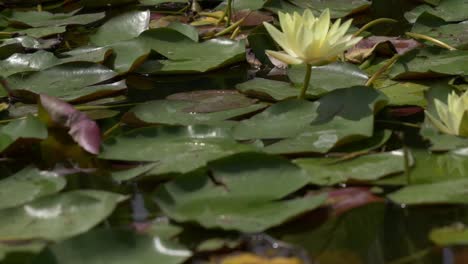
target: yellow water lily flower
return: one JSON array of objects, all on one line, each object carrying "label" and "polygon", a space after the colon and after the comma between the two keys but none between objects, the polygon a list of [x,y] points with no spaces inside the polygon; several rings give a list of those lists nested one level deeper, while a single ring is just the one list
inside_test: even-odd
[{"label": "yellow water lily flower", "polygon": [[468,137],[468,90],[460,96],[454,91],[448,95],[447,105],[436,98],[434,102],[436,110],[439,117],[438,119],[432,115],[427,111],[425,112],[430,122],[438,129],[442,132],[448,134]]},{"label": "yellow water lily flower", "polygon": [[302,16],[295,11],[293,15],[280,12],[278,14],[282,32],[277,29],[269,23],[264,22],[264,26],[272,37],[285,52],[266,50],[267,54],[275,58],[288,64],[305,64],[318,66],[330,63],[336,60],[338,56],[361,40],[361,37],[356,37],[350,34],[345,35],[351,24],[351,19],[342,24],[339,18],[335,23],[331,24],[330,17],[330,12],[327,8],[317,19],[309,9],[306,9]]}]

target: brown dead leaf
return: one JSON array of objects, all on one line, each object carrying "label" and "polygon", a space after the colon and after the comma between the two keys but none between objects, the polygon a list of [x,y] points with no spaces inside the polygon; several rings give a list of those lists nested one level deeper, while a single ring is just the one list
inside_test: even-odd
[{"label": "brown dead leaf", "polygon": [[422,45],[418,42],[412,39],[404,39],[396,37],[374,36],[370,37],[362,40],[346,53],[346,59],[353,62],[357,63],[361,63],[375,52],[388,56],[395,54],[393,53],[403,54],[413,49]]}]

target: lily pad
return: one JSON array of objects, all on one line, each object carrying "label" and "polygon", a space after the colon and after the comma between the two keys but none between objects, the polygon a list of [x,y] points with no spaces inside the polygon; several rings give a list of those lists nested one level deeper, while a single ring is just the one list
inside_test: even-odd
[{"label": "lily pad", "polygon": [[19,90],[23,90],[38,94],[46,94],[67,100],[71,100],[99,92],[99,90],[89,91],[83,92],[83,88],[108,80],[116,76],[118,74],[102,65],[86,62],[76,62],[63,64],[38,72],[20,73],[9,76],[7,79],[14,93]]},{"label": "lily pad", "polygon": [[465,0],[440,0],[440,3],[434,8],[428,5],[421,5],[410,11],[405,14],[405,18],[413,24],[419,16],[425,12],[429,13],[442,19],[448,22],[457,22],[461,21],[468,20],[468,9],[467,4]]},{"label": "lily pad", "polygon": [[19,139],[44,139],[48,137],[47,127],[37,118],[29,115],[24,119],[19,119],[12,122],[0,128],[0,151],[3,151]]},{"label": "lily pad", "polygon": [[114,62],[114,69],[121,73],[136,69],[146,58],[152,49],[169,60],[154,60],[146,61],[137,71],[144,74],[189,73],[204,72],[218,68],[241,61],[245,60],[245,45],[243,41],[235,41],[227,39],[212,39],[199,43],[194,41],[178,31],[170,28],[158,28],[145,31],[136,38],[131,40],[120,42],[110,45],[116,55]]},{"label": "lily pad", "polygon": [[437,228],[432,230],[429,235],[430,240],[438,245],[443,246],[447,246],[468,245],[468,229],[464,225],[460,224],[456,225]]},{"label": "lily pad", "polygon": [[302,100],[293,99],[280,102],[270,107],[264,111],[248,119],[242,121],[234,128],[233,133],[235,138],[240,140],[255,139],[274,139],[292,137],[305,130],[309,125],[317,116],[317,110],[318,104],[313,102]]},{"label": "lily pad", "polygon": [[447,23],[439,20],[433,16],[425,14],[422,14],[418,19],[411,30],[413,32],[429,36],[441,41],[449,45],[458,49],[468,49],[468,22],[466,21],[458,23]]},{"label": "lily pad", "polygon": [[253,146],[238,143],[230,137],[226,129],[210,127],[203,125],[196,125],[185,127],[152,127],[135,130],[108,140],[104,142],[100,158],[112,160],[135,161],[158,162],[158,164],[150,173],[159,174],[173,172],[179,172],[184,173],[205,166],[208,161],[214,160],[231,155],[236,153],[255,150]]},{"label": "lily pad", "polygon": [[[272,80],[268,79],[260,78],[255,78],[246,82],[236,85],[236,89],[250,96],[262,99],[277,101],[284,100],[290,98],[297,97],[300,92],[300,90],[288,82]],[[310,91],[306,91],[308,95],[312,95]]]},{"label": "lily pad", "polygon": [[208,90],[188,93],[173,94],[167,98],[170,100],[160,100],[147,102],[136,107],[129,111],[140,120],[148,123],[177,124],[185,125],[198,124],[206,124],[229,119],[239,116],[254,112],[266,107],[266,104],[255,104],[255,101],[240,94],[235,91],[221,90]]},{"label": "lily pad", "polygon": [[52,13],[45,11],[40,12],[36,11],[18,12],[14,11],[9,19],[10,22],[15,23],[19,23],[34,27],[58,26],[69,25],[84,25],[92,23],[97,21],[105,17],[105,15],[103,12],[99,13],[83,14],[77,15],[75,11],[68,13]]},{"label": "lily pad", "polygon": [[447,75],[468,75],[468,64],[465,63],[468,58],[468,51],[464,50],[456,50],[452,51],[436,47],[429,47],[422,49],[416,49],[405,54],[401,57],[398,60],[393,66],[388,75],[393,79],[415,79],[426,77],[435,77]]},{"label": "lily pad", "polygon": [[291,0],[290,2],[302,8],[306,9],[310,9],[314,11],[315,15],[319,15],[324,9],[329,8],[331,13],[332,18],[338,18],[343,17],[356,12],[364,10],[370,7],[370,2],[366,0],[356,0],[352,1],[342,0],[329,0],[325,1],[317,0]]},{"label": "lily pad", "polygon": [[317,101],[315,113],[316,116],[311,123],[300,131],[296,136],[279,141],[265,147],[265,151],[271,153],[286,154],[312,152],[317,153],[325,153],[335,147],[371,137],[373,133],[374,114],[387,104],[388,100],[384,95],[372,88],[359,86],[336,90],[326,95]]},{"label": "lily pad", "polygon": [[34,50],[48,49],[60,43],[58,39],[37,39],[30,36],[23,36],[9,39],[4,39],[0,46],[0,60],[8,57],[15,53],[19,53],[24,51],[25,49]]},{"label": "lily pad", "polygon": [[23,169],[15,174],[0,181],[0,210],[21,205],[22,204],[32,201],[38,198],[56,193],[65,187],[66,181],[65,179],[56,173],[49,171],[41,171],[38,169],[30,166]]},{"label": "lily pad", "polygon": [[[304,158],[294,160],[294,163],[298,165],[309,173],[311,183],[319,185],[332,185],[340,183],[345,183],[350,180],[353,181],[372,181],[389,175],[401,173],[405,170],[403,151],[394,151],[390,152],[386,152],[366,155],[348,159],[326,158]],[[413,158],[409,158],[411,162],[413,162]]]},{"label": "lily pad", "polygon": [[468,179],[459,179],[455,180],[433,183],[414,185],[410,185],[388,195],[389,198],[396,203],[408,205],[433,204],[463,204],[468,203],[468,195],[465,190],[468,186]]},{"label": "lily pad", "polygon": [[36,38],[48,37],[48,36],[60,34],[66,32],[66,26],[50,26],[48,27],[43,27],[31,28],[20,30],[15,31],[16,34],[29,36],[31,37]]},{"label": "lily pad", "polygon": [[[410,171],[409,177],[410,183],[416,186],[424,184],[425,185],[448,181],[448,182],[457,181],[468,177],[468,160],[466,159],[466,155],[462,155],[459,153],[453,151],[444,153],[431,153],[427,151],[415,150],[411,150],[414,158],[414,166]],[[376,181],[377,184],[402,185],[407,184],[408,178],[404,175],[383,179]]]},{"label": "lily pad", "polygon": [[35,259],[33,263],[66,264],[78,264],[82,263],[97,264],[103,263],[103,259],[107,264],[132,264],[136,262],[140,264],[164,263],[165,264],[177,264],[182,263],[192,255],[191,251],[173,242],[162,239],[158,237],[152,237],[147,235],[137,234],[128,230],[110,229],[98,229],[51,246]]},{"label": "lily pad", "polygon": [[0,241],[21,241],[34,239],[61,240],[87,231],[109,216],[117,204],[126,198],[124,196],[109,192],[93,190],[79,190],[45,197],[26,204],[22,206],[0,210]]},{"label": "lily pad", "polygon": [[305,185],[308,181],[308,177],[301,169],[284,159],[263,154],[244,153],[209,164],[210,174],[202,172],[196,172],[177,179],[164,185],[155,192],[155,200],[164,212],[177,221],[196,221],[203,226],[210,228],[217,227],[230,230],[237,230],[245,232],[259,232],[279,224],[299,214],[313,209],[321,205],[325,200],[325,196],[321,195],[282,201],[275,201],[281,198]]},{"label": "lily pad", "polygon": [[[353,64],[337,62],[338,63],[329,64],[324,66],[312,67],[312,74],[308,89],[308,94],[312,94],[315,96],[320,96],[334,90],[344,88],[361,85],[365,84],[368,78],[367,74],[354,65]],[[304,65],[295,65],[290,68],[288,72],[288,76],[293,83],[298,87],[302,87],[306,70]]]},{"label": "lily pad", "polygon": [[131,11],[120,14],[112,18],[99,28],[97,32],[90,37],[91,42],[96,45],[101,46],[107,45],[121,41],[125,40],[129,40],[141,35],[139,34],[148,29],[150,18],[150,13],[147,9],[146,11]]}]

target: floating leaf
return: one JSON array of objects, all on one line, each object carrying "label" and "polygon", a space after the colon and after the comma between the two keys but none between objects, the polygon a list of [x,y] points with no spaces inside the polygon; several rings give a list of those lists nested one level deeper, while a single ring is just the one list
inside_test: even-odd
[{"label": "floating leaf", "polygon": [[417,20],[410,31],[413,32],[429,36],[441,41],[449,45],[458,49],[468,49],[468,22],[464,21],[459,23],[450,23],[442,22],[433,16],[425,14],[422,14]]},{"label": "floating leaf", "polygon": [[[270,100],[279,101],[284,100],[290,98],[297,97],[300,92],[300,90],[295,87],[291,84],[287,82],[272,80],[261,78],[255,78],[248,81],[237,85],[236,88],[243,93],[253,97]],[[308,89],[307,95],[313,95]]]},{"label": "floating leaf", "polygon": [[290,2],[302,8],[306,9],[310,9],[314,11],[315,15],[319,15],[322,10],[329,8],[331,13],[332,18],[338,18],[343,17],[356,12],[364,10],[370,7],[370,2],[366,0],[355,0],[350,2],[346,0],[331,0],[325,2],[320,0],[291,0]]},{"label": "floating leaf", "polygon": [[260,110],[267,106],[264,104],[255,104],[255,100],[250,99],[235,91],[223,90],[206,90],[187,93],[174,94],[168,97],[169,100],[164,100],[150,101],[140,105],[130,110],[139,120],[150,123],[175,124],[189,125],[192,124],[206,124],[229,119]]},{"label": "floating leaf", "polygon": [[137,161],[158,162],[157,166],[150,173],[159,174],[173,172],[178,172],[185,173],[203,166],[209,161],[232,155],[236,153],[255,150],[252,146],[238,143],[232,139],[225,129],[211,127],[203,125],[196,125],[185,127],[153,127],[138,129],[108,140],[104,142],[103,148],[100,158],[112,160]]},{"label": "floating leaf", "polygon": [[0,210],[0,242],[34,240],[34,239],[57,240],[61,240],[87,231],[109,216],[119,202],[126,198],[121,195],[103,191],[91,190],[80,190],[44,197],[19,207]]},{"label": "floating leaf", "polygon": [[57,26],[70,25],[84,25],[92,23],[104,18],[105,14],[103,13],[97,13],[76,15],[76,11],[68,13],[52,13],[44,11],[39,12],[37,11],[32,11],[22,12],[14,11],[9,19],[10,22],[24,24],[33,27]]},{"label": "floating leaf", "polygon": [[464,225],[460,224],[454,224],[456,225],[433,229],[429,235],[430,240],[438,245],[443,246],[447,246],[468,245],[468,229]]},{"label": "floating leaf", "polygon": [[150,17],[150,13],[147,9],[146,11],[129,11],[118,15],[112,18],[99,28],[97,32],[90,37],[91,42],[96,45],[101,46],[107,45],[121,41],[125,40],[129,40],[134,38],[144,31],[148,29]]},{"label": "floating leaf", "polygon": [[[405,171],[403,151],[392,151],[394,152],[380,153],[360,156],[355,158],[346,159],[326,158],[306,158],[296,159],[294,162],[308,172],[310,176],[310,182],[314,184],[325,185],[332,185],[340,183],[345,183],[350,180],[363,181],[372,181],[392,174],[396,174]],[[407,157],[411,160],[410,167],[413,161],[412,157]]]},{"label": "floating leaf", "polygon": [[65,179],[56,173],[49,171],[40,171],[39,169],[32,167],[26,167],[15,174],[4,179],[0,180],[0,210],[3,209],[18,206],[27,202],[29,202],[41,197],[53,194],[58,192],[65,187],[66,181]]},{"label": "floating leaf", "polygon": [[275,201],[281,198],[305,185],[308,180],[307,175],[300,169],[288,161],[278,157],[261,154],[247,153],[238,155],[209,164],[210,173],[196,172],[163,185],[155,194],[155,200],[164,212],[177,221],[195,221],[207,228],[219,227],[230,230],[234,229],[245,232],[259,232],[279,224],[306,211],[311,210],[321,205],[325,199],[323,195],[280,201]]},{"label": "floating leaf", "polygon": [[410,205],[431,204],[461,204],[468,203],[468,195],[465,190],[468,186],[468,179],[460,179],[458,180],[453,180],[442,182],[414,185],[410,185],[388,195],[389,199],[400,204]]},{"label": "floating leaf", "polygon": [[[329,64],[324,66],[312,67],[312,75],[309,84],[308,93],[317,97],[337,89],[361,85],[365,84],[368,78],[367,74],[365,73],[356,66],[352,64],[337,62],[338,63]],[[288,76],[296,86],[302,87],[306,70],[304,65],[297,65],[291,67],[288,72]]]},{"label": "floating leaf", "polygon": [[37,94],[45,94],[67,100],[77,99],[81,97],[88,96],[102,92],[98,89],[82,89],[87,87],[110,79],[116,76],[117,73],[99,64],[84,62],[75,62],[63,64],[46,69],[39,72],[19,73],[12,75],[7,78],[13,93],[21,92],[22,90],[31,92]]},{"label": "floating leaf", "polygon": [[[65,264],[77,264],[85,262],[91,264],[101,264],[104,258],[107,264],[132,264],[136,262],[140,264],[162,263],[167,264],[177,264],[182,263],[192,255],[192,252],[173,242],[162,239],[159,237],[153,237],[146,235],[136,234],[128,230],[108,229],[98,229],[51,246],[35,259],[33,263]],[[80,248],[79,252],[75,249]]]},{"label": "floating leaf", "polygon": [[371,137],[373,134],[374,113],[380,110],[383,106],[387,104],[388,100],[384,95],[372,88],[359,86],[336,90],[326,95],[317,101],[315,113],[316,116],[311,123],[299,132],[296,136],[282,140],[265,147],[265,151],[272,153],[277,153],[286,154],[311,152],[320,153],[325,153],[333,148],[356,141]]},{"label": "floating leaf", "polygon": [[0,128],[0,151],[3,151],[19,139],[43,139],[47,138],[48,133],[46,127],[40,120],[35,117],[28,115],[25,119],[21,119],[15,120],[4,126]]},{"label": "floating leaf", "polygon": [[468,9],[465,0],[441,0],[437,6],[433,8],[428,5],[422,5],[418,6],[405,14],[405,18],[413,24],[419,16],[425,12],[429,13],[442,19],[448,22],[454,22],[463,21],[468,19]]},{"label": "floating leaf", "polygon": [[462,50],[457,50],[451,51],[444,49],[432,47],[414,50],[405,54],[401,57],[398,60],[393,66],[388,75],[393,79],[417,79],[425,77],[436,77],[446,75],[468,75],[468,66],[465,62],[468,58],[468,51]]}]

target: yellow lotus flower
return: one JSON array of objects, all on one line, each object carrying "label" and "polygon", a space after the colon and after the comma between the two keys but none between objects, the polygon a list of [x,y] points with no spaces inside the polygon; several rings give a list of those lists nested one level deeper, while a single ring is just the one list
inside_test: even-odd
[{"label": "yellow lotus flower", "polygon": [[278,12],[279,20],[283,33],[268,23],[264,22],[264,26],[275,41],[280,45],[284,52],[280,52],[267,50],[267,54],[275,58],[288,64],[299,64],[303,63],[316,66],[330,63],[336,60],[338,56],[361,40],[361,37],[355,37],[351,34],[345,35],[351,24],[351,20],[346,21],[342,26],[339,18],[332,26],[330,19],[330,12],[328,8],[317,19],[308,8],[301,17],[296,11],[293,15]]},{"label": "yellow lotus flower", "polygon": [[444,103],[437,99],[434,100],[436,110],[440,119],[436,118],[427,111],[425,112],[428,118],[435,127],[444,133],[449,134],[468,137],[468,91],[467,91],[459,97],[456,92],[452,91],[452,92],[448,97],[447,104]]}]

